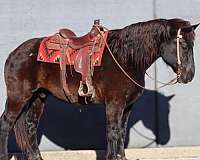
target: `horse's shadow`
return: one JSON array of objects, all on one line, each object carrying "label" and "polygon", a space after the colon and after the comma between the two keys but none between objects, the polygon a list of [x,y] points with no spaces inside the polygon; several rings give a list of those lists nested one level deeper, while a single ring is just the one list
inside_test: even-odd
[{"label": "horse's shadow", "polygon": [[[38,142],[40,143],[43,135],[44,136],[57,145],[65,149],[90,149],[101,150],[106,148],[105,115],[105,108],[100,105],[91,105],[79,107],[64,103],[52,97],[49,97],[42,116],[40,122],[38,130]],[[132,110],[129,121],[127,131],[126,148],[129,142],[129,137],[130,129],[140,120],[146,128],[152,131],[156,138],[154,142],[158,144],[164,145],[169,141],[170,137],[169,115],[170,107],[169,102],[172,97],[167,97],[159,93],[160,92],[146,90],[141,98],[137,101]],[[9,151],[16,151],[16,146],[12,137],[9,142]],[[140,136],[144,133],[139,132]],[[98,158],[98,151],[97,156]]]},{"label": "horse's shadow", "polygon": [[[128,124],[126,138],[125,145],[127,148],[129,141],[129,137],[130,129],[134,129],[134,132],[145,139],[151,141],[149,144],[150,145],[155,142],[156,144],[161,145],[165,145],[170,139],[170,133],[169,118],[170,106],[169,101],[175,96],[173,95],[172,95],[168,97],[156,91],[152,91],[146,90],[143,95],[136,103],[132,109]],[[134,127],[137,122],[138,122],[141,121],[144,126],[153,133],[155,138],[151,138],[146,136],[139,130],[138,130]],[[148,147],[148,144],[145,144],[144,145],[140,147]]]}]

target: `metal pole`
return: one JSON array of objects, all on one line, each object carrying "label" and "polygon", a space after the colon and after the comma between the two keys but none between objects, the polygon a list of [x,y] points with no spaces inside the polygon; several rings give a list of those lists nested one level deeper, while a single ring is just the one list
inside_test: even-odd
[{"label": "metal pole", "polygon": [[[155,107],[155,130],[156,144],[158,148],[159,143],[159,139],[160,135],[159,130],[159,108],[158,99],[158,95],[157,90],[158,92],[158,86],[156,81],[155,82],[154,81],[155,93],[154,97]],[[153,18],[155,19],[157,18],[156,7],[156,0],[153,0]],[[157,81],[157,64],[155,61],[154,66],[154,73],[155,81],[156,79]]]}]

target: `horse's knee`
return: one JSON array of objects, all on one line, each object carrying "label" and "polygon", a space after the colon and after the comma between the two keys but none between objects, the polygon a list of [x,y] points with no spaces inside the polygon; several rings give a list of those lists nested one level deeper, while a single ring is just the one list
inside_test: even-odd
[{"label": "horse's knee", "polygon": [[111,140],[117,141],[119,139],[120,135],[121,132],[119,128],[111,128],[113,129],[109,129],[107,135],[108,139]]}]

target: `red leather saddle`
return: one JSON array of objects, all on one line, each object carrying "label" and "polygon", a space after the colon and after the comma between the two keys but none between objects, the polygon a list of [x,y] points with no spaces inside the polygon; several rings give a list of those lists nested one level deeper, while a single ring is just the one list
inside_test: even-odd
[{"label": "red leather saddle", "polygon": [[[103,39],[101,32],[105,31],[100,27],[99,22],[99,20],[96,20],[91,30],[86,34],[80,37],[77,37],[75,33],[71,30],[66,28],[60,30],[59,33],[52,37],[50,41],[48,41],[46,45],[48,49],[60,50],[61,54],[60,63],[62,77],[63,85],[64,90],[66,90],[67,94],[70,94],[66,81],[66,60],[71,64],[69,49],[77,51],[77,55],[75,60],[74,63],[74,69],[82,75],[82,80],[80,83],[79,91],[78,91],[80,96],[94,96],[94,89],[92,83],[93,68],[94,66],[92,62],[91,64],[91,58],[94,52],[98,52],[100,49]],[[87,88],[87,92],[85,94],[84,89],[83,89],[86,84]]]}]

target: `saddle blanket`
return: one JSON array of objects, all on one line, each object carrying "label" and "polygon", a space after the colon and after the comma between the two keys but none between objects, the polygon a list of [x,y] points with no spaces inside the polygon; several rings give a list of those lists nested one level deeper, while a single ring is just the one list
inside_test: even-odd
[{"label": "saddle blanket", "polygon": [[[54,36],[50,36],[43,39],[40,45],[37,58],[37,61],[45,62],[50,63],[60,64],[61,50],[61,49],[52,48],[48,47],[48,43],[50,42],[50,44],[52,39],[52,42],[56,35],[52,35]],[[106,40],[107,38],[108,32],[104,32],[103,35],[103,37],[100,44],[99,49],[100,50],[96,50],[92,55],[92,58],[91,58],[93,66],[100,66],[102,58],[105,45]],[[70,61],[66,60],[66,64],[69,65],[74,65],[74,63],[76,59],[79,49],[77,50],[71,49],[73,48],[68,47],[68,54],[69,52]]]}]

